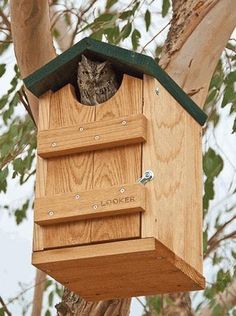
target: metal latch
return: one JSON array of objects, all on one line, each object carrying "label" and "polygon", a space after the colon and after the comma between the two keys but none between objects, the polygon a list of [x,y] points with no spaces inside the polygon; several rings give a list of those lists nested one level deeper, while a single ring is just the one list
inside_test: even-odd
[{"label": "metal latch", "polygon": [[139,177],[138,182],[144,185],[148,182],[152,180],[153,180],[154,176],[154,174],[152,170],[147,170],[143,173],[145,174],[140,178]]}]

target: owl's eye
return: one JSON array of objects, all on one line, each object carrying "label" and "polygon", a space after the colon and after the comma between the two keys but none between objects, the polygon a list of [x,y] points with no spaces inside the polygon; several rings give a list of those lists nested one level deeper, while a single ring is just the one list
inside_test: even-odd
[{"label": "owl's eye", "polygon": [[82,73],[88,75],[90,73],[88,71],[84,71],[83,69]]}]

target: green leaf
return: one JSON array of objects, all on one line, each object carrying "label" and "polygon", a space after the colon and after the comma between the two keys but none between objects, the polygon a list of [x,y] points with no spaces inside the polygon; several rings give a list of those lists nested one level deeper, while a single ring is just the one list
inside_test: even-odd
[{"label": "green leaf", "polygon": [[203,233],[203,253],[205,254],[206,253],[208,240],[208,234],[206,229]]},{"label": "green leaf", "polygon": [[225,81],[226,83],[230,83],[234,84],[236,81],[236,71],[233,71],[231,72],[226,76]]},{"label": "green leaf", "polygon": [[0,171],[0,183],[2,183],[7,177],[9,172],[8,167],[5,167],[4,169]]},{"label": "green leaf", "polygon": [[4,309],[2,308],[0,308],[0,316],[4,316],[5,314]]},{"label": "green leaf", "polygon": [[212,311],[212,316],[220,316],[224,315],[224,309],[218,304],[216,305],[215,305]]},{"label": "green leaf", "polygon": [[52,285],[53,281],[48,279],[46,281],[44,290],[45,290]]},{"label": "green leaf", "polygon": [[210,300],[213,299],[214,295],[215,297],[216,291],[214,287],[210,288],[206,288],[204,292],[204,296],[208,299]]},{"label": "green leaf", "polygon": [[236,252],[232,250],[231,253],[234,259],[236,259]]},{"label": "green leaf", "polygon": [[170,6],[170,1],[168,0],[163,0],[162,7],[162,17],[165,17],[168,13]]},{"label": "green leaf", "polygon": [[221,106],[223,108],[228,104],[235,101],[236,99],[236,94],[234,90],[233,84],[229,84],[231,85],[226,86],[224,93],[224,95]]},{"label": "green leaf", "polygon": [[117,44],[119,41],[120,31],[119,26],[116,26],[112,28],[106,28],[104,31],[104,33],[107,37],[108,42],[113,44]]},{"label": "green leaf", "polygon": [[113,19],[114,15],[114,14],[109,13],[105,13],[101,15],[93,21],[95,22],[93,23],[102,22],[107,22]]},{"label": "green leaf", "polygon": [[213,199],[214,197],[214,185],[213,180],[209,179],[207,179],[204,184],[204,190],[203,205],[203,209],[206,210],[208,209],[209,205],[209,201]]},{"label": "green leaf", "polygon": [[222,171],[224,162],[220,155],[216,154],[215,151],[211,148],[209,148],[207,152],[204,154],[203,159],[203,168],[204,172],[207,177],[212,179],[217,176],[218,176],[221,171]]},{"label": "green leaf", "polygon": [[133,16],[135,12],[139,6],[140,2],[138,1],[137,0],[132,10],[132,14]]},{"label": "green leaf", "polygon": [[132,10],[128,10],[123,12],[119,15],[120,20],[121,19],[124,20],[130,17],[131,15],[132,17]]},{"label": "green leaf", "polygon": [[231,276],[229,271],[225,271],[222,269],[220,269],[217,273],[217,281],[216,286],[217,292],[223,292],[226,287],[232,280]]},{"label": "green leaf", "polygon": [[45,313],[45,316],[51,316],[51,314],[49,310],[48,309]]},{"label": "green leaf", "polygon": [[7,177],[9,172],[8,167],[5,167],[4,169],[0,171],[0,192],[2,192],[6,193],[7,187]]},{"label": "green leaf", "polygon": [[151,297],[147,297],[148,306],[151,306],[158,314],[158,316],[161,312],[162,306],[162,301],[160,296],[149,296]]},{"label": "green leaf", "polygon": [[214,100],[215,100],[215,99],[218,94],[218,90],[216,89],[212,89],[208,95],[206,100],[205,103],[207,105]]},{"label": "green leaf", "polygon": [[120,34],[123,40],[129,36],[132,30],[132,24],[129,22],[122,28],[121,33],[122,34]]},{"label": "green leaf", "polygon": [[217,253],[214,253],[214,255],[212,261],[213,265],[217,265],[218,264],[223,260],[223,257],[222,256],[218,256]]},{"label": "green leaf", "polygon": [[118,0],[107,0],[106,7],[106,9],[110,9]]},{"label": "green leaf", "polygon": [[4,95],[0,100],[0,109],[1,109],[7,104],[8,100],[8,95]]},{"label": "green leaf", "polygon": [[6,64],[0,64],[0,77],[2,77],[6,71]]},{"label": "green leaf", "polygon": [[24,160],[23,162],[22,158],[16,158],[13,162],[13,166],[14,170],[18,173],[23,174],[25,171]]},{"label": "green leaf", "polygon": [[139,45],[139,39],[141,38],[141,34],[136,28],[132,33],[131,40],[132,38],[132,42],[133,48],[135,51]]},{"label": "green leaf", "polygon": [[145,19],[146,31],[148,31],[151,23],[151,15],[149,10],[147,8],[145,15]]},{"label": "green leaf", "polygon": [[15,214],[17,226],[18,225],[26,218],[26,212],[29,206],[29,200],[27,200],[23,205],[22,207],[17,209],[16,211],[15,209]]},{"label": "green leaf", "polygon": [[100,30],[91,34],[92,35],[88,36],[94,39],[99,40],[101,41],[102,39],[102,35],[103,37],[104,30],[102,30],[104,29]]},{"label": "green leaf", "polygon": [[53,302],[54,293],[52,290],[49,294],[48,299],[48,303],[50,307],[52,306]]}]

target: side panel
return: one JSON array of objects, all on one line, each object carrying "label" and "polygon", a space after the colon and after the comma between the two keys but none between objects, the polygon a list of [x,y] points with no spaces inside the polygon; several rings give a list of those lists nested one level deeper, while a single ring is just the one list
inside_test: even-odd
[{"label": "side panel", "polygon": [[[201,149],[201,128],[196,122],[155,79],[145,75],[143,83],[144,85],[144,107],[143,112],[148,120],[147,142],[143,146],[143,170],[150,169],[154,171],[155,176],[154,180],[146,184],[147,194],[147,201],[146,212],[142,214],[142,238],[150,237],[154,237],[172,250],[177,255],[183,259],[200,273],[202,272],[202,172]],[[159,88],[159,95],[156,94],[156,88]]]}]

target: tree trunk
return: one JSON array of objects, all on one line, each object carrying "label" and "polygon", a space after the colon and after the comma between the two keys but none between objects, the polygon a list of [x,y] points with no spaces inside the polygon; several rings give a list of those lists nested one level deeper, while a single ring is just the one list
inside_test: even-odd
[{"label": "tree trunk", "polygon": [[[196,0],[173,0],[173,17],[171,27],[164,48],[160,63],[167,72],[194,100],[200,107],[204,104],[211,78],[222,51],[235,26],[236,14],[236,0],[208,0],[204,1]],[[52,38],[50,32],[50,27],[49,8],[47,0],[11,0],[11,13],[12,33],[16,56],[22,77],[26,76],[55,57],[55,52],[52,43]],[[66,289],[64,293],[62,303],[57,305],[58,315],[63,316],[75,315],[92,316],[104,315],[111,316],[119,315],[124,316],[129,315],[130,299],[105,301],[96,303],[87,302]],[[175,306],[181,306],[181,298],[187,302],[183,310],[191,312],[191,305],[188,301],[188,294],[176,294],[171,297]],[[28,96],[33,114],[37,123],[38,109],[38,102],[36,98],[28,92]]]},{"label": "tree trunk", "polygon": [[95,302],[90,302],[86,301],[77,295],[65,288],[63,296],[62,302],[56,305],[57,313],[58,311],[58,316],[88,316],[128,316],[130,312],[130,307],[131,299],[127,299],[119,300],[118,299],[105,301]]},{"label": "tree trunk", "polygon": [[35,284],[33,301],[32,316],[41,316],[42,307],[43,297],[44,287],[45,289],[46,274],[43,272],[39,270],[36,270]]},{"label": "tree trunk", "polygon": [[[50,29],[51,28],[50,24],[48,0],[11,0],[10,3],[11,25],[11,30],[13,39],[15,54],[22,78],[26,77],[55,57],[56,55],[53,45]],[[37,124],[38,118],[38,100],[29,90],[27,93],[32,113]]]}]

